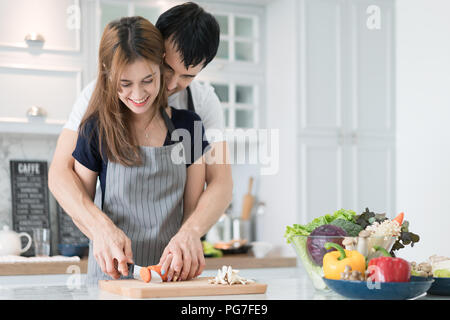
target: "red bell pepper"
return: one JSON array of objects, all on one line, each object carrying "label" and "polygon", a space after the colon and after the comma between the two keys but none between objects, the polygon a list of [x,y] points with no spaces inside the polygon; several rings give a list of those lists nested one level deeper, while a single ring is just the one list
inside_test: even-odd
[{"label": "red bell pepper", "polygon": [[374,246],[374,249],[383,253],[383,256],[376,258],[371,259],[368,264],[368,278],[376,282],[410,282],[411,268],[409,262],[403,259],[391,257],[391,255],[383,248],[378,246]]}]

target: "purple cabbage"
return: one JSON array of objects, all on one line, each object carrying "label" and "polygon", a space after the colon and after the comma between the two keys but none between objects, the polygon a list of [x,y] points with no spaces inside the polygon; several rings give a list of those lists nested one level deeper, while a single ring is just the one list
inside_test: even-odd
[{"label": "purple cabbage", "polygon": [[[307,250],[310,257],[317,265],[322,266],[323,264],[323,257],[327,252],[335,250],[335,249],[326,250],[323,245],[327,242],[333,242],[338,244],[342,246],[343,237],[347,236],[347,233],[340,227],[334,225],[326,224],[316,228],[312,231],[307,239]],[[332,238],[332,236],[336,236],[336,238]]]}]

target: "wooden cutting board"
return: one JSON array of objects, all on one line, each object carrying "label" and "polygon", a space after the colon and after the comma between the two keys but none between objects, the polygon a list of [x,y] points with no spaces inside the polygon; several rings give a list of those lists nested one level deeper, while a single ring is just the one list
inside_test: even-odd
[{"label": "wooden cutting board", "polygon": [[213,284],[208,283],[208,279],[213,279],[213,277],[200,277],[195,279],[187,281],[155,283],[146,283],[142,281],[134,279],[130,280],[99,280],[99,287],[100,289],[108,292],[133,298],[150,298],[173,297],[196,296],[227,295],[252,294],[261,294],[266,292],[267,284],[257,283],[225,285]]}]

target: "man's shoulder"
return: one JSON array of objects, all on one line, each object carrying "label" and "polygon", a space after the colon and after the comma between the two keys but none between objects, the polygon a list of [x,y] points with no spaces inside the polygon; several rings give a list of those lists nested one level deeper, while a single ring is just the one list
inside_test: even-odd
[{"label": "man's shoulder", "polygon": [[[96,84],[96,80],[94,80],[89,83],[83,88],[74,105],[74,110],[79,112],[81,116],[82,115],[83,115],[87,109],[89,102],[90,99],[95,89]],[[80,116],[80,120],[81,122],[81,118]]]},{"label": "man's shoulder", "polygon": [[192,93],[194,100],[198,100],[198,102],[200,102],[204,100],[207,96],[214,92],[214,88],[211,85],[200,80],[194,80],[190,83],[189,87]]},{"label": "man's shoulder", "polygon": [[95,89],[96,83],[96,79],[95,79],[90,82],[82,89],[80,97],[85,100],[87,99],[89,101]]},{"label": "man's shoulder", "polygon": [[220,101],[212,85],[197,80],[192,82],[189,87],[191,88],[192,95],[196,111],[198,111],[203,120],[204,113],[220,112],[221,108]]}]

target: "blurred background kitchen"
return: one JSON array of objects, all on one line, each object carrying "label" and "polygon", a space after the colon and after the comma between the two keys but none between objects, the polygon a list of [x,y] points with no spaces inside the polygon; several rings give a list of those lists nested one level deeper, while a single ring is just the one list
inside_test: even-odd
[{"label": "blurred background kitchen", "polygon": [[[221,28],[221,44],[216,58],[197,78],[212,85],[222,103],[227,127],[231,133],[238,129],[278,129],[278,143],[274,143],[271,164],[273,172],[263,171],[269,164],[249,161],[266,142],[258,140],[230,141],[233,160],[239,148],[246,148],[246,161],[233,165],[234,193],[232,207],[226,212],[229,219],[241,217],[244,197],[249,191],[254,198],[250,219],[241,232],[250,240],[272,243],[271,255],[296,256],[283,237],[287,225],[307,223],[315,217],[344,208],[360,213],[366,209],[392,217],[403,210],[412,230],[422,238],[414,248],[403,249],[402,257],[421,262],[433,254],[449,256],[450,198],[450,33],[450,2],[445,0],[209,0],[196,2],[216,16]],[[109,21],[124,16],[141,15],[155,23],[159,14],[181,1],[119,0],[0,0],[0,195],[0,224],[13,228],[13,203],[10,160],[34,160],[51,162],[57,138],[81,89],[96,77],[98,44],[104,27]],[[58,254],[60,220],[57,203],[48,192],[49,224],[52,231],[52,254]],[[224,217],[209,238],[224,237]]]}]

